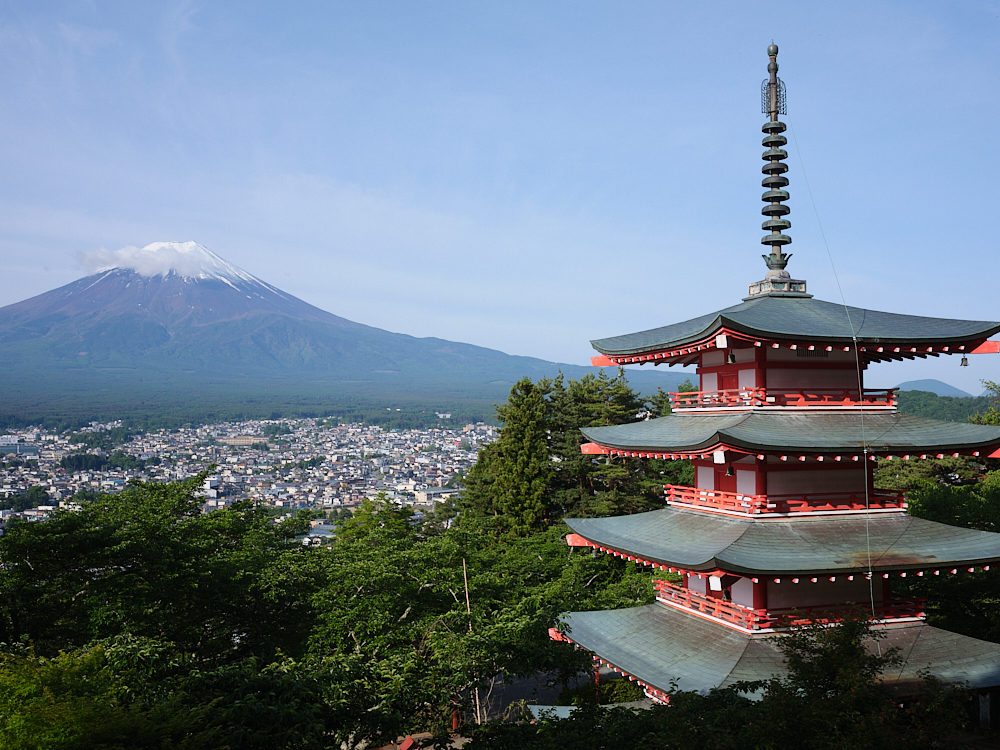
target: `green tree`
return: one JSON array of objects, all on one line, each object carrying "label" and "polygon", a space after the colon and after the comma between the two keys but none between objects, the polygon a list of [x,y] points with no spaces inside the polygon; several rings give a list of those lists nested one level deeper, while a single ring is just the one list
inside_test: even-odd
[{"label": "green tree", "polygon": [[[909,577],[899,581],[899,593],[928,598],[928,621],[933,625],[974,637],[1000,643],[1000,571],[992,567],[988,572],[980,570],[971,574],[964,571],[954,575],[943,569],[940,576]],[[982,482],[964,486],[930,484],[908,493],[909,511],[912,515],[940,523],[992,532],[1000,532],[1000,471],[986,473]]]},{"label": "green tree", "polygon": [[670,394],[658,386],[657,393],[650,397],[648,409],[651,418],[658,418],[668,415],[673,412],[670,399]]},{"label": "green tree", "polygon": [[370,538],[376,529],[381,530],[393,538],[411,541],[414,537],[413,527],[410,522],[414,514],[413,510],[391,500],[384,492],[380,492],[373,498],[365,498],[359,507],[354,510],[353,514],[348,512],[341,516],[342,521],[338,530],[338,537],[343,540]]},{"label": "green tree", "polygon": [[900,458],[888,459],[877,459],[874,476],[874,485],[876,489],[904,492],[926,489],[934,486],[945,485],[953,486],[974,484],[982,479],[981,468],[972,457],[948,457],[941,459],[904,460]]},{"label": "green tree", "polygon": [[[582,453],[581,446],[587,441],[580,428],[621,424],[641,420],[670,405],[662,388],[651,406],[629,387],[623,369],[613,378],[603,371],[567,382],[563,376],[541,380],[534,386],[526,379],[519,383],[508,403],[498,409],[498,415],[505,424],[499,441],[480,450],[478,461],[469,473],[459,506],[488,514],[502,516],[506,509],[498,503],[502,488],[511,486],[511,478],[528,476],[508,457],[515,455],[504,437],[507,419],[516,417],[517,424],[532,423],[531,460],[534,496],[533,507],[536,514],[542,509],[553,519],[560,516],[601,516],[640,512],[664,506],[663,485],[667,483],[689,485],[693,483],[693,471],[689,461],[679,461],[600,457]],[[526,526],[520,522],[519,528],[538,528],[537,514],[535,526]],[[509,440],[517,432],[512,429],[506,432]],[[524,420],[525,411],[533,415],[532,420]],[[525,405],[530,397],[532,406],[527,411]],[[523,466],[526,453],[518,454]]]},{"label": "green tree", "polygon": [[[29,646],[0,653],[0,750],[90,750],[129,750],[174,747],[190,750],[216,750],[230,748],[323,748],[337,728],[351,721],[344,711],[324,700],[324,684],[292,662],[261,667],[254,659],[210,670],[162,673],[163,664],[158,664],[155,643],[135,641],[100,644],[48,658],[38,656]],[[149,668],[160,671],[158,685],[149,685]],[[135,687],[147,687],[137,694]]]},{"label": "green tree", "polygon": [[51,503],[51,499],[44,487],[37,485],[33,485],[27,489],[24,495],[18,495],[14,494],[0,500],[0,509],[9,509],[18,512],[26,510]]},{"label": "green tree", "polygon": [[311,623],[308,593],[316,576],[303,549],[292,538],[305,528],[301,521],[274,525],[263,510],[243,502],[206,515],[201,512],[203,474],[174,484],[134,483],[120,494],[99,496],[76,511],[57,511],[44,523],[12,523],[0,540],[0,642],[12,643],[27,635],[44,655],[81,647],[93,640],[127,634],[164,639],[202,663],[219,663],[240,656],[270,656],[278,648],[295,653]]},{"label": "green tree", "polygon": [[552,388],[549,380],[536,384],[524,377],[513,388],[507,402],[497,408],[497,418],[502,424],[499,435],[489,458],[492,480],[490,496],[493,511],[501,519],[500,526],[505,532],[515,536],[524,536],[543,527],[548,515],[548,487],[552,472],[548,442],[549,421],[546,397]]},{"label": "green tree", "polygon": [[990,425],[1000,425],[1000,409],[997,408],[1000,401],[1000,385],[993,381],[987,380],[981,381],[989,393],[990,404],[986,411],[977,413],[968,419],[969,421],[977,424]]}]

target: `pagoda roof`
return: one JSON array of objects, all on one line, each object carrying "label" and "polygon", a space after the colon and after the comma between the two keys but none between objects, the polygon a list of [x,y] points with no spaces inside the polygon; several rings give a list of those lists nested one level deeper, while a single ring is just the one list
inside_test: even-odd
[{"label": "pagoda roof", "polygon": [[[609,357],[620,357],[660,351],[697,343],[723,329],[762,340],[809,342],[851,345],[855,336],[861,344],[893,343],[914,346],[933,344],[943,345],[979,342],[1000,331],[1000,322],[947,319],[879,312],[819,300],[808,296],[764,295],[747,299],[737,305],[683,322],[645,331],[590,341],[596,350]],[[880,359],[894,358],[885,353]]]},{"label": "pagoda roof", "polygon": [[[783,655],[772,639],[773,633],[765,637],[740,632],[662,604],[654,604],[626,609],[569,613],[563,616],[569,639],[625,672],[658,689],[668,692],[674,683],[679,690],[704,692],[741,681],[762,680],[787,674]],[[878,630],[884,633],[883,647],[898,648],[906,662],[885,675],[886,684],[905,689],[921,685],[920,671],[926,670],[948,684],[966,682],[974,689],[1000,685],[1000,645],[949,632],[920,622],[882,625]]]},{"label": "pagoda roof", "polygon": [[749,576],[844,575],[886,571],[922,570],[990,564],[1000,561],[1000,534],[946,525],[900,513],[860,514],[812,517],[807,514],[763,520],[749,520],[673,507],[649,512],[615,517],[565,520],[572,530],[590,543],[660,565],[691,571],[721,570]]},{"label": "pagoda roof", "polygon": [[653,453],[702,453],[724,446],[744,450],[750,453],[775,452],[828,454],[860,452],[866,447],[872,452],[884,454],[939,453],[968,452],[1000,445],[1000,427],[936,420],[894,412],[796,412],[750,410],[741,412],[706,414],[671,414],[664,417],[626,424],[581,429],[586,438],[601,446],[626,452]]}]

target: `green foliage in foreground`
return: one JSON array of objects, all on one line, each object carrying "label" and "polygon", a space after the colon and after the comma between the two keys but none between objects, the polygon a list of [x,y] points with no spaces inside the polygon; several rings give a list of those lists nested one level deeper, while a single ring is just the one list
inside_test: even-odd
[{"label": "green foliage in foreground", "polygon": [[204,476],[173,484],[132,484],[124,493],[89,500],[80,511],[58,511],[45,523],[13,522],[0,540],[0,643],[0,733],[0,747],[90,748],[231,747],[299,748],[380,744],[407,732],[448,727],[455,705],[463,714],[474,703],[475,689],[496,679],[544,672],[564,681],[588,666],[587,655],[549,639],[546,631],[559,613],[571,607],[604,608],[645,604],[652,600],[651,576],[613,558],[592,556],[565,545],[562,528],[503,543],[490,518],[460,518],[448,528],[415,529],[407,511],[383,500],[365,503],[326,548],[304,548],[294,537],[305,529],[304,517],[274,525],[264,510],[245,503],[202,515],[196,491]]},{"label": "green foliage in foreground", "polygon": [[[909,577],[898,581],[900,593],[928,598],[928,620],[931,624],[976,638],[1000,643],[1000,570],[993,566],[990,571],[971,574],[963,571],[953,575],[944,568],[939,576]],[[1000,470],[987,473],[981,482],[964,486],[952,486],[930,483],[908,493],[909,511],[916,516],[941,523],[1000,533]]]},{"label": "green foliage in foreground", "polygon": [[706,695],[676,691],[670,693],[670,705],[637,711],[584,704],[567,719],[546,718],[537,723],[491,724],[477,729],[467,750],[561,750],[572,746],[602,749],[647,747],[651,750],[919,750],[939,747],[961,726],[968,694],[960,688],[944,688],[929,676],[901,711],[896,696],[878,680],[883,672],[901,663],[895,650],[872,653],[864,644],[880,636],[863,620],[851,620],[835,628],[809,627],[775,639],[787,658],[789,673],[787,678],[735,685]]},{"label": "green foliage in foreground", "polygon": [[[599,376],[575,381],[521,381],[499,414],[505,426],[497,449],[485,449],[460,504],[416,528],[410,512],[383,499],[368,502],[341,524],[331,545],[306,548],[295,540],[307,527],[306,513],[276,525],[267,511],[244,502],[202,515],[197,491],[205,475],[174,484],[135,483],[116,496],[80,497],[81,511],[58,511],[45,523],[11,522],[0,542],[0,688],[0,748],[308,748],[377,746],[411,731],[448,731],[453,710],[469,719],[481,691],[497,681],[542,673],[564,682],[590,668],[588,655],[546,635],[560,611],[629,607],[652,602],[652,575],[627,562],[566,547],[561,516],[632,512],[656,506],[660,484],[690,481],[689,463],[612,461],[581,455],[582,427],[640,419],[645,405],[623,380]],[[469,748],[517,747],[784,748],[931,748],[957,726],[962,694],[927,680],[917,700],[901,712],[877,677],[899,659],[892,651],[875,657],[859,645],[872,635],[862,622],[805,631],[782,640],[791,676],[702,696],[674,691],[670,706],[633,714],[585,705],[567,721],[483,725]],[[962,466],[942,465],[927,475],[906,474],[887,463],[883,480],[907,485],[915,515],[991,531],[1000,523],[1000,474],[953,483]],[[1000,640],[1000,579],[993,573],[962,579],[905,578],[930,598],[934,623]],[[523,488],[516,498],[497,486],[497,477]]]}]

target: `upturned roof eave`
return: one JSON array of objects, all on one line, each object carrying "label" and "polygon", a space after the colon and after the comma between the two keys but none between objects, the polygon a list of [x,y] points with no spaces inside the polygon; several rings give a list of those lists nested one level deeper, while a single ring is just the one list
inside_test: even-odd
[{"label": "upturned roof eave", "polygon": [[[673,688],[704,693],[739,681],[767,679],[787,673],[785,660],[773,634],[739,633],[725,626],[660,603],[626,609],[589,612],[566,612],[562,616],[569,640],[655,689],[668,691]],[[884,634],[883,648],[894,647],[907,656],[903,663],[886,676],[886,683],[896,690],[918,688],[922,683],[923,672],[927,670],[946,683],[966,684],[974,689],[1000,685],[1000,645],[941,630],[921,621],[888,625],[878,629]]]},{"label": "upturned roof eave", "polygon": [[[692,319],[709,318],[709,322],[691,333],[675,338],[669,338],[641,346],[625,347],[615,347],[607,344],[613,340],[642,335],[660,329],[654,329],[589,341],[595,350],[607,356],[630,356],[648,354],[670,349],[694,345],[711,338],[723,329],[760,340],[847,345],[853,343],[855,336],[847,331],[841,334],[816,334],[806,331],[796,332],[768,330],[739,321],[731,314],[732,308]],[[980,324],[982,328],[950,335],[857,335],[858,344],[906,343],[912,345],[955,345],[979,343],[1000,332],[1000,321],[959,321],[955,323]],[[861,321],[872,311],[852,308]],[[899,316],[919,320],[919,316]],[[675,325],[682,326],[691,321],[684,321]]]},{"label": "upturned roof eave", "polygon": [[836,446],[797,445],[789,446],[785,444],[756,442],[737,439],[720,432],[715,433],[711,438],[697,443],[685,444],[666,444],[652,445],[616,443],[593,438],[584,430],[580,430],[590,441],[603,448],[619,451],[656,454],[664,453],[695,454],[731,449],[749,454],[765,454],[774,455],[780,453],[803,455],[838,455],[848,453],[863,453],[867,447],[868,454],[882,454],[886,455],[936,453],[951,454],[956,453],[967,454],[975,451],[982,452],[1000,447],[1000,439],[986,441],[919,445],[863,442],[846,443]]},{"label": "upturned roof eave", "polygon": [[[863,575],[870,570],[875,573],[921,571],[969,567],[979,567],[1000,563],[1000,553],[990,556],[980,556],[960,560],[916,561],[907,563],[895,561],[884,563],[874,559],[870,567],[865,562],[849,565],[810,567],[764,568],[756,566],[750,567],[728,559],[722,554],[697,562],[671,559],[649,555],[640,550],[630,549],[628,545],[612,545],[592,539],[581,533],[584,538],[593,543],[623,555],[635,557],[667,567],[694,573],[710,573],[714,571],[721,571],[746,577],[766,578],[817,577],[830,576]],[[756,521],[764,524],[771,521]]]},{"label": "upturned roof eave", "polygon": [[[716,548],[701,555],[670,554],[662,540],[653,544],[617,527],[622,517],[598,519],[565,519],[568,526],[590,544],[650,563],[695,573],[707,573],[719,570],[747,577],[779,577],[845,575],[863,575],[868,572],[921,571],[993,565],[1000,562],[1000,534],[967,529],[909,517],[905,514],[837,516],[812,517],[806,512],[800,518],[760,519],[734,519],[705,512],[670,508],[638,516],[668,513],[697,519],[699,524],[715,530],[686,531],[700,540],[698,544]],[[877,538],[881,528],[891,542],[877,541],[870,563],[866,556],[853,556],[852,545],[843,546],[845,521],[862,519],[866,522],[857,532],[863,535],[865,527]],[[774,532],[781,541],[782,554],[758,559],[752,565],[745,559],[749,553],[740,547],[746,535],[751,548],[755,548],[761,539],[754,531]],[[926,533],[929,527],[939,536],[930,542],[926,554],[913,554],[914,538]],[[803,537],[803,522],[811,525],[811,531],[829,525],[827,535]],[[904,528],[894,531],[900,515],[905,517]],[[706,542],[705,536],[718,537],[717,545]],[[665,539],[670,540],[677,532],[667,530]],[[971,550],[972,554],[955,554],[955,550]],[[635,522],[638,517],[631,516],[625,522]],[[784,557],[788,562],[777,564]]]},{"label": "upturned roof eave", "polygon": [[[581,432],[590,441],[606,449],[640,453],[703,453],[728,448],[748,453],[791,453],[803,455],[830,455],[864,452],[889,455],[912,455],[926,453],[963,453],[982,452],[1000,446],[1000,428],[927,419],[893,412],[885,413],[804,411],[786,414],[748,410],[743,413],[730,412],[716,415],[672,414],[657,419],[617,426],[582,428]],[[823,436],[823,443],[804,442],[794,438]],[[840,442],[835,442],[834,429],[846,433]],[[754,440],[745,434],[752,431],[765,434]],[[674,436],[662,435],[664,423],[668,425],[666,432],[682,433]],[[808,429],[803,429],[800,419],[809,417]],[[942,432],[954,434],[935,439],[934,432]],[[845,418],[857,417],[857,424],[845,423]],[[716,420],[722,424],[718,427],[702,426]],[[898,438],[889,433],[898,429],[901,434]],[[690,428],[690,436],[684,435],[685,428]],[[894,420],[887,425],[883,422],[887,418]],[[660,439],[655,439],[655,432],[660,432]]]},{"label": "upturned roof eave", "polygon": [[[728,331],[740,334],[766,342],[781,342],[846,346],[854,346],[855,337],[848,336],[793,334],[755,329],[724,318],[719,318],[717,323],[693,336],[667,341],[650,346],[627,349],[612,349],[601,345],[602,339],[590,341],[592,348],[601,354],[611,357],[635,356],[652,354],[672,349],[695,346],[713,338],[720,333]],[[966,345],[970,352],[973,344],[978,345],[1000,332],[1000,324],[971,336],[899,337],[856,337],[859,346],[894,344],[904,344],[912,346],[957,346]],[[948,353],[959,354],[963,352],[956,351]]]}]

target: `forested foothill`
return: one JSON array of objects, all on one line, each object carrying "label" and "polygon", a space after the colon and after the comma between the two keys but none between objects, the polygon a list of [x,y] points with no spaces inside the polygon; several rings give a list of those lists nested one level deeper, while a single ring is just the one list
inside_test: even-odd
[{"label": "forested foothill", "polygon": [[[300,543],[309,521],[304,513],[276,523],[266,509],[245,501],[203,514],[200,475],[177,483],[132,483],[120,494],[86,498],[78,510],[57,510],[47,521],[9,523],[0,549],[0,748],[375,748],[408,733],[431,732],[443,748],[456,718],[467,748],[936,748],[955,732],[969,704],[963,690],[942,687],[929,676],[922,694],[900,706],[877,678],[900,658],[891,649],[872,656],[860,643],[872,633],[860,619],[836,628],[806,628],[783,641],[789,677],[701,695],[673,691],[670,706],[641,710],[601,706],[585,687],[563,693],[579,706],[570,718],[532,721],[523,706],[499,703],[502,686],[530,676],[567,688],[592,668],[589,655],[547,635],[561,611],[637,606],[653,601],[652,572],[613,557],[566,546],[564,517],[635,513],[663,506],[662,484],[691,484],[689,463],[583,456],[581,426],[623,423],[667,413],[666,393],[644,400],[620,377],[596,376],[519,381],[496,415],[502,426],[498,440],[482,449],[462,495],[416,525],[409,510],[380,498],[367,501],[320,547]],[[911,512],[948,523],[993,530],[1000,521],[1000,474],[973,462],[898,466],[882,462],[878,482],[910,489]],[[1000,642],[1000,575],[994,572],[944,580],[906,579],[931,601],[930,623]],[[604,688],[604,700],[636,696]],[[978,418],[1000,421],[995,410]]]}]

